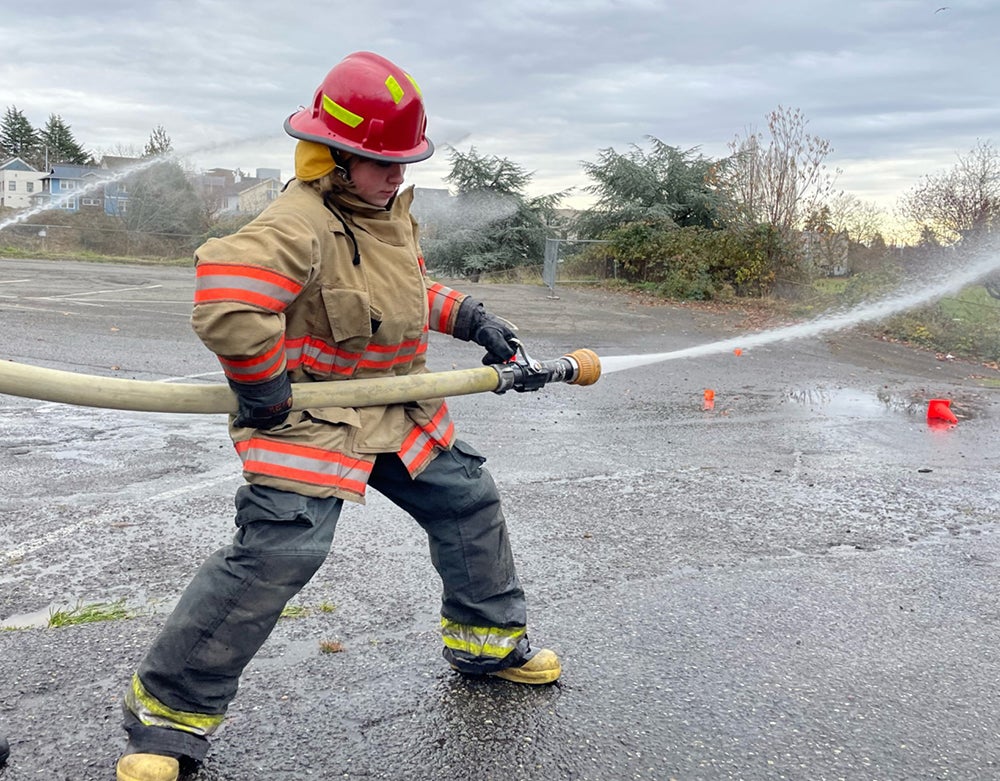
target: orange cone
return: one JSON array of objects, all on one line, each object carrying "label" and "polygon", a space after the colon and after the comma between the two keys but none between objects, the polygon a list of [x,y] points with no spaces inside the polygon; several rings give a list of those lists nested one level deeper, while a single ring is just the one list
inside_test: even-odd
[{"label": "orange cone", "polygon": [[714,390],[710,389],[705,389],[703,395],[703,410],[710,410],[714,409],[714,399],[715,397]]},{"label": "orange cone", "polygon": [[927,418],[928,422],[939,421],[944,421],[948,423],[957,423],[958,419],[950,409],[951,399],[932,399],[928,401]]}]

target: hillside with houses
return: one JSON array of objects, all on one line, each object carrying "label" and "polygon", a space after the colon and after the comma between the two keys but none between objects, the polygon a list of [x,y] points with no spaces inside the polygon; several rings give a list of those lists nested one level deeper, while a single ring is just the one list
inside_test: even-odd
[{"label": "hillside with houses", "polygon": [[[135,158],[105,155],[96,165],[57,163],[42,171],[18,156],[0,162],[0,209],[18,210],[31,209],[58,209],[66,213],[103,213],[112,217],[127,214],[130,197],[129,180],[132,174],[144,170],[152,162],[147,158]],[[194,190],[202,197],[208,214],[257,214],[279,194],[282,185],[280,169],[257,169],[253,176],[234,170],[215,168],[201,173],[187,175]]]}]

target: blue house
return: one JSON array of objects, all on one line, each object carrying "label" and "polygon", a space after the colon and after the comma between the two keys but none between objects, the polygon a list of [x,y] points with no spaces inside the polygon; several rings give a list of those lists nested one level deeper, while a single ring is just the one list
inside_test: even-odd
[{"label": "blue house", "polygon": [[41,181],[42,191],[32,197],[33,205],[44,205],[70,212],[102,211],[108,215],[117,216],[126,213],[129,191],[127,176],[122,176],[123,170],[134,166],[140,160],[132,158],[104,156],[99,166],[92,166],[56,163]]},{"label": "blue house", "polygon": [[95,166],[56,164],[42,180],[42,192],[33,197],[33,203],[72,212],[90,209],[104,209],[104,189],[108,173]]}]

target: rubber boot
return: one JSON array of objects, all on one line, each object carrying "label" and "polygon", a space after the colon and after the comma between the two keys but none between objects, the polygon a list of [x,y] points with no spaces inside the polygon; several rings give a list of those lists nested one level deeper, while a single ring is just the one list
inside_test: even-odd
[{"label": "rubber boot", "polygon": [[143,753],[135,753],[122,756],[119,760],[116,767],[117,781],[177,781],[180,772],[179,761],[172,757],[155,754]]},{"label": "rubber boot", "polygon": [[551,649],[544,648],[537,650],[523,665],[508,668],[489,674],[494,677],[517,683],[537,685],[554,683],[561,675],[561,666],[558,656]]}]

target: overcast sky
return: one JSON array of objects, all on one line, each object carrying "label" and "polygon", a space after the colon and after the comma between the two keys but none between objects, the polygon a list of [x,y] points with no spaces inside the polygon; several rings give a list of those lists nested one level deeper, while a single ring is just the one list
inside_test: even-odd
[{"label": "overcast sky", "polygon": [[449,168],[447,146],[508,158],[533,173],[532,195],[576,187],[575,206],[584,204],[581,161],[595,161],[600,149],[627,150],[650,135],[682,149],[697,147],[708,157],[724,157],[733,138],[766,126],[766,114],[780,106],[803,110],[811,134],[830,140],[841,189],[889,208],[923,176],[948,169],[980,139],[1000,143],[1000,3],[995,0],[596,0],[322,0],[128,0],[47,0],[36,3],[6,1],[0,18],[0,104],[17,106],[37,128],[59,113],[83,147],[98,153],[144,146],[154,127],[162,124],[177,150],[198,168],[279,168],[290,177],[293,141],[282,132],[283,120],[311,97],[328,70],[349,52],[371,49],[391,59],[414,76],[423,90],[429,117],[428,134],[440,149],[432,159],[410,167],[408,179],[419,186],[441,187]]}]

